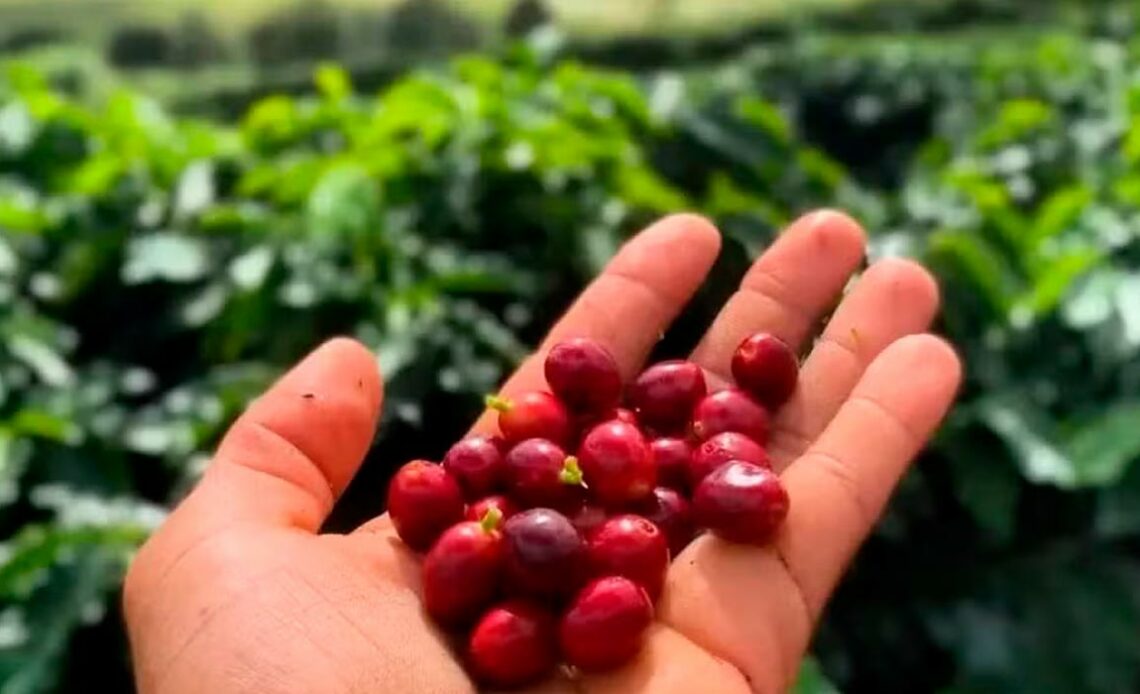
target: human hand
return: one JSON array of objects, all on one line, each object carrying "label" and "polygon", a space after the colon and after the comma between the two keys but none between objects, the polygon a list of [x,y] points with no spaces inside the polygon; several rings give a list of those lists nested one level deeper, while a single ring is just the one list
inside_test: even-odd
[{"label": "human hand", "polygon": [[[436,630],[420,608],[418,559],[398,541],[386,514],[345,535],[317,534],[321,524],[357,470],[371,442],[382,399],[382,385],[372,354],[353,341],[338,338],[320,347],[253,403],[228,432],[201,482],[140,551],[127,576],[124,600],[138,687],[141,692],[462,692],[474,690],[446,637]],[[925,333],[938,307],[937,287],[925,270],[906,260],[886,260],[871,266],[835,311],[802,367],[798,391],[775,419],[769,451],[792,500],[788,517],[774,545],[762,548],[733,545],[704,534],[675,559],[644,650],[633,663],[613,673],[547,681],[534,692],[778,692],[792,683],[822,609],[848,562],[871,529],[899,478],[948,410],[960,381],[960,364],[952,349]],[[590,336],[609,346],[627,380],[637,373],[656,341],[704,279],[719,250],[719,234],[701,218],[683,215],[665,218],[627,243],[502,389],[506,395],[543,386],[543,350],[567,336]],[[796,221],[751,268],[690,358],[705,367],[712,388],[724,383],[731,353],[742,337],[762,329],[796,345],[804,345],[864,258],[864,236],[853,221],[835,212],[819,212]],[[475,431],[495,428],[490,413],[475,423]]]}]

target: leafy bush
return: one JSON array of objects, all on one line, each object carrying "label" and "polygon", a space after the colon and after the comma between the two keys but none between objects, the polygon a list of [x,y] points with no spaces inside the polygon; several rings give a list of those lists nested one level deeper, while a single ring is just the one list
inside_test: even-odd
[{"label": "leafy bush", "polygon": [[225,424],[276,374],[327,334],[352,332],[375,349],[388,381],[386,413],[377,444],[328,527],[343,530],[376,511],[392,465],[412,455],[437,455],[479,410],[479,394],[493,387],[625,236],[660,213],[687,207],[713,216],[730,237],[719,272],[663,342],[663,352],[689,347],[747,262],[796,212],[825,203],[854,210],[874,233],[874,255],[902,253],[924,258],[942,279],[945,308],[941,326],[968,360],[962,403],[910,477],[834,600],[799,691],[828,691],[823,672],[849,691],[1122,692],[1140,685],[1140,426],[1140,335],[1136,315],[1140,173],[1140,59],[1126,44],[1065,35],[1006,42],[988,40],[814,41],[743,57],[720,69],[632,78],[522,51],[499,59],[473,57],[401,78],[376,97],[355,93],[343,71],[321,68],[314,96],[265,98],[232,127],[179,118],[137,94],[119,93],[97,107],[62,96],[32,69],[11,67],[0,89],[0,490],[0,597],[0,679],[9,691],[40,691],[98,679],[129,687],[112,600],[125,559],[194,477]]},{"label": "leafy bush", "polygon": [[[130,550],[162,517],[161,507],[186,487],[227,422],[268,380],[327,335],[348,331],[374,346],[388,382],[385,422],[376,460],[367,465],[332,525],[348,525],[376,512],[390,464],[407,455],[433,452],[477,413],[477,395],[492,389],[626,233],[666,210],[696,205],[649,164],[658,144],[698,156],[705,145],[677,115],[653,111],[632,80],[567,64],[545,67],[524,56],[509,64],[472,57],[442,74],[413,74],[375,98],[356,96],[344,72],[326,67],[316,75],[320,94],[300,99],[273,97],[256,104],[236,129],[177,119],[139,94],[119,93],[99,108],[87,108],[52,91],[34,71],[13,67],[0,88],[0,221],[4,234],[3,377],[3,528],[16,535],[5,543],[0,579],[8,646],[0,658],[0,673],[14,692],[49,688],[72,631],[82,624],[116,619],[103,613]],[[765,203],[770,226],[788,219],[788,201],[773,197]],[[815,180],[807,170],[782,185],[790,191]],[[769,145],[773,153],[802,155],[783,138]],[[771,172],[738,167],[757,181],[777,181]]]},{"label": "leafy bush", "polygon": [[38,47],[46,46],[59,43],[65,43],[72,38],[64,31],[59,29],[36,26],[28,26],[5,36],[0,45],[5,52],[16,52]]},{"label": "leafy bush", "polygon": [[554,18],[552,13],[542,0],[516,0],[504,19],[503,26],[505,33],[511,36],[524,36],[533,31],[551,23]]},{"label": "leafy bush", "polygon": [[[1140,514],[1140,451],[1137,311],[1139,100],[1135,53],[1124,45],[1070,34],[1004,44],[963,41],[809,44],[791,56],[757,58],[751,76],[799,112],[808,133],[883,189],[883,204],[874,218],[880,249],[922,256],[940,277],[944,296],[943,326],[969,364],[966,387],[954,416],[904,487],[836,602],[818,644],[828,670],[859,691],[927,690],[952,684],[954,691],[1134,691],[1140,671]],[[820,118],[825,103],[832,118]]]},{"label": "leafy bush", "polygon": [[457,52],[475,50],[483,41],[483,26],[460,10],[439,0],[410,0],[397,5],[386,18],[386,30],[380,39],[393,55],[411,54],[424,56],[453,54]]},{"label": "leafy bush", "polygon": [[270,65],[290,62],[300,59],[309,61],[335,58],[340,47],[341,23],[335,7],[325,2],[319,1],[310,3],[302,2],[292,3],[258,23],[249,33],[248,40],[250,51],[254,62],[260,65]]},{"label": "leafy bush", "polygon": [[107,51],[108,59],[115,66],[126,68],[151,67],[165,64],[169,61],[172,51],[172,39],[164,29],[151,26],[129,26],[120,29],[109,39]]},{"label": "leafy bush", "polygon": [[228,49],[225,41],[209,17],[199,11],[189,11],[182,15],[173,31],[175,37],[171,60],[172,64],[185,68],[197,68],[222,61],[227,57]]}]

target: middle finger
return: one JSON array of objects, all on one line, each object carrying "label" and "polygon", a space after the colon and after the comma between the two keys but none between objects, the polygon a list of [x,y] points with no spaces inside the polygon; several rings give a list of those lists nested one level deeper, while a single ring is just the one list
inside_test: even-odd
[{"label": "middle finger", "polygon": [[727,382],[732,380],[728,368],[733,352],[745,337],[760,330],[772,333],[796,349],[804,342],[820,318],[833,304],[852,274],[859,268],[864,256],[864,234],[856,222],[841,213],[825,210],[802,217],[794,222],[753,265],[746,274],[738,290],[727,302],[690,357],[714,376]]}]

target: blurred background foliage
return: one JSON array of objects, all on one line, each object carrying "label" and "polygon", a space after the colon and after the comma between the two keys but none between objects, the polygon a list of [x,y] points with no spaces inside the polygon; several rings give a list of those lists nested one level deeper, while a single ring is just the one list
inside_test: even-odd
[{"label": "blurred background foliage", "polygon": [[777,2],[646,0],[631,3],[539,2],[128,3],[0,0],[0,39],[7,50],[0,79],[0,692],[132,689],[115,592],[130,555],[196,477],[228,421],[283,369],[326,336],[353,333],[375,350],[388,382],[386,412],[375,446],[328,527],[340,531],[377,512],[392,467],[410,456],[437,456],[479,411],[481,394],[495,387],[625,237],[662,213],[693,209],[714,218],[728,238],[713,278],[661,343],[660,354],[679,354],[691,346],[747,265],[788,219],[820,204],[848,209],[872,231],[872,256],[905,255],[924,260],[941,278],[945,308],[938,327],[964,355],[969,371],[959,406],[915,467],[835,598],[797,685],[800,692],[1140,692],[1140,46],[1131,37],[1140,13],[1125,2],[818,0],[791,12]]}]

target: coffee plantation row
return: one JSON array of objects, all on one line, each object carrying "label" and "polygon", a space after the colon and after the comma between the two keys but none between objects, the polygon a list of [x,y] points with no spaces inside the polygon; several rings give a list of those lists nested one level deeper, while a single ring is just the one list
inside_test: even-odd
[{"label": "coffee plantation row", "polygon": [[714,278],[662,343],[662,354],[689,348],[756,252],[797,212],[820,205],[847,208],[871,230],[875,256],[903,253],[927,261],[943,283],[943,330],[966,358],[968,378],[959,407],[909,477],[833,603],[800,684],[803,691],[908,691],[1121,692],[1140,684],[1140,476],[1140,112],[1140,51],[1121,41],[1027,31],[1013,36],[815,39],[751,52],[690,73],[627,74],[596,69],[525,47],[405,75],[378,93],[356,93],[346,72],[330,65],[318,69],[311,94],[262,99],[232,126],[182,117],[139,94],[121,90],[99,101],[68,96],[33,66],[9,64],[0,78],[0,533],[0,690],[44,692],[87,681],[130,687],[115,590],[129,556],[198,473],[227,422],[277,374],[326,335],[351,332],[375,349],[387,381],[386,411],[376,446],[328,527],[342,531],[381,509],[384,486],[400,460],[441,453],[481,408],[481,395],[493,388],[625,237],[659,214],[690,208],[714,218],[729,238]]}]

